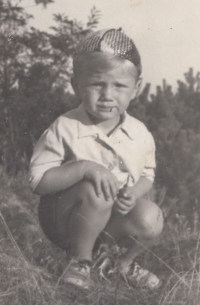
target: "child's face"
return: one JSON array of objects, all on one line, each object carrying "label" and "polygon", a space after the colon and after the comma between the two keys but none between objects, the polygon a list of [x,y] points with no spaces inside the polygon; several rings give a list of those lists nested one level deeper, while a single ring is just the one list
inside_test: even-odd
[{"label": "child's face", "polygon": [[75,90],[87,112],[91,115],[95,123],[111,120],[115,117],[120,116],[128,107],[131,99],[132,99],[136,96],[139,86],[137,70],[133,64],[127,60],[119,58],[108,58],[108,56],[103,53],[93,53],[92,57],[82,69],[80,75],[76,81],[75,79],[76,85],[74,85]]}]

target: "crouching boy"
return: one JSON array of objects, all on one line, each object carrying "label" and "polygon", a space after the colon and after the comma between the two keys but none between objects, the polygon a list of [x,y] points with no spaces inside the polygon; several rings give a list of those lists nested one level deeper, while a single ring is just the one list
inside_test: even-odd
[{"label": "crouching boy", "polygon": [[[132,40],[119,30],[111,29],[96,32],[88,36],[78,45],[74,58],[74,75],[72,79],[72,85],[76,95],[81,103],[79,107],[60,116],[42,135],[35,148],[30,167],[30,181],[33,191],[41,196],[39,208],[39,216],[41,225],[48,238],[65,250],[67,248],[73,258],[64,276],[65,281],[87,289],[91,287],[90,269],[92,265],[92,252],[97,239],[102,232],[111,237],[119,244],[129,239],[128,247],[126,253],[122,256],[120,268],[122,275],[130,284],[152,288],[158,288],[161,282],[156,275],[138,265],[135,261],[136,256],[158,236],[162,232],[163,222],[161,210],[156,204],[142,197],[151,189],[154,178],[155,160],[155,146],[152,136],[143,123],[128,115],[126,111],[131,100],[135,98],[140,86],[141,63],[139,54]],[[135,243],[133,239],[137,239],[140,243]]]}]

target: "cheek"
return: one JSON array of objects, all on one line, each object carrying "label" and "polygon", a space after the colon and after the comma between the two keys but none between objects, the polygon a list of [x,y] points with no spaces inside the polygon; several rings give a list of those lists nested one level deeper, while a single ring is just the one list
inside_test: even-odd
[{"label": "cheek", "polygon": [[91,90],[84,90],[86,91],[82,93],[82,102],[84,102],[84,104],[88,107],[94,107],[95,103],[97,99],[97,93],[95,91]]},{"label": "cheek", "polygon": [[88,90],[86,90],[85,93],[86,96],[92,100],[92,99],[96,99],[99,95],[99,94],[98,90],[92,89]]},{"label": "cheek", "polygon": [[127,93],[126,97],[128,101],[129,102],[131,102],[129,101],[135,98],[135,90],[131,90],[131,91]]},{"label": "cheek", "polygon": [[84,88],[82,89],[80,89],[81,94],[82,98],[83,99],[87,99],[91,94],[89,93],[91,92]]},{"label": "cheek", "polygon": [[121,103],[125,103],[125,104],[130,102],[132,96],[132,92],[124,92],[120,94],[118,94],[118,98],[119,98]]}]

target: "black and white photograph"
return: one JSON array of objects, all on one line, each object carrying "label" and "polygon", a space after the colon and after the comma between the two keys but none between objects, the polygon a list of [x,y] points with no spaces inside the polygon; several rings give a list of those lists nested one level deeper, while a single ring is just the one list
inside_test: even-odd
[{"label": "black and white photograph", "polygon": [[0,305],[199,305],[200,295],[200,33],[200,2],[196,0],[84,0],[0,0]]}]

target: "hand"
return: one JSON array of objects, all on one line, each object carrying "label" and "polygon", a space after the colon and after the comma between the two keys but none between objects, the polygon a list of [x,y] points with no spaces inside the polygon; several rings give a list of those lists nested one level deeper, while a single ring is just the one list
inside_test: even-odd
[{"label": "hand", "polygon": [[83,179],[91,181],[94,185],[97,196],[100,197],[103,191],[104,196],[107,201],[112,198],[115,200],[119,191],[119,188],[120,184],[116,177],[112,172],[101,165],[91,161],[85,161],[84,172]]},{"label": "hand", "polygon": [[136,204],[136,202],[137,198],[135,193],[134,192],[134,187],[131,187],[125,186],[120,192],[117,199],[115,203],[116,205],[116,209],[120,214],[125,215],[129,213],[133,208]]}]

